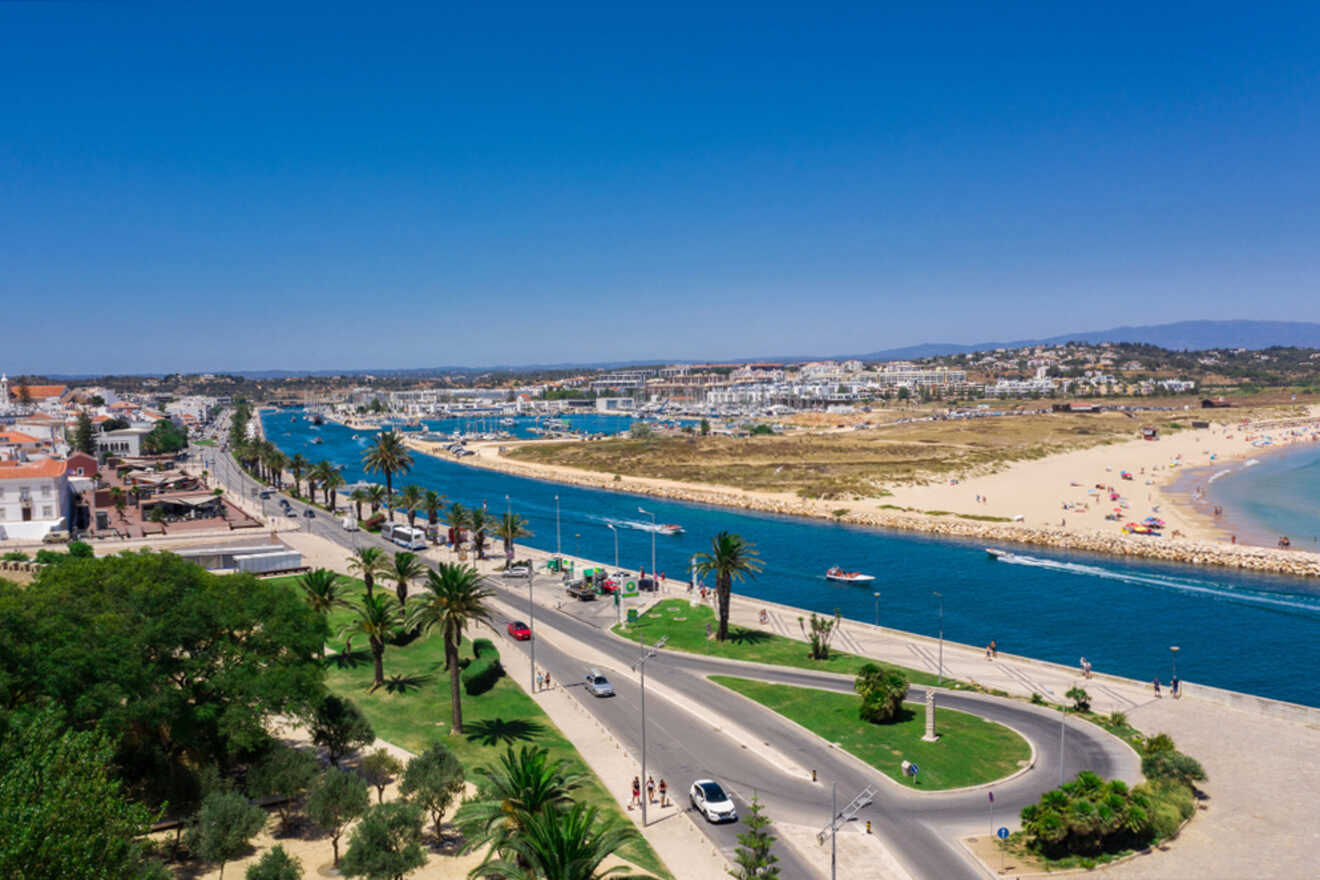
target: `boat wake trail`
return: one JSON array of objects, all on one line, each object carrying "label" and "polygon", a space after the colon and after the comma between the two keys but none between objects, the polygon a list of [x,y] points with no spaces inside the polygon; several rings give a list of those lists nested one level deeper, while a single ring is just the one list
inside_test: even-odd
[{"label": "boat wake trail", "polygon": [[1011,557],[1001,558],[1000,563],[1050,569],[1079,575],[1119,581],[1124,583],[1176,592],[1201,595],[1236,603],[1303,613],[1320,617],[1320,596],[1312,597],[1293,594],[1281,595],[1265,591],[1237,588],[1189,578],[1142,573],[1116,571],[1093,565],[1060,561],[1016,554]]},{"label": "boat wake trail", "polygon": [[659,531],[658,525],[655,529],[649,521],[645,522],[622,519],[586,514],[585,518],[591,521],[614,526],[620,528],[626,528],[646,532]]}]

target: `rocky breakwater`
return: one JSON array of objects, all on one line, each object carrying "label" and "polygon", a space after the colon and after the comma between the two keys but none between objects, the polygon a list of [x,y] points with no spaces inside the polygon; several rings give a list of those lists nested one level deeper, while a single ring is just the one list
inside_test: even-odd
[{"label": "rocky breakwater", "polygon": [[[1316,553],[1164,537],[1125,535],[1107,532],[962,519],[953,514],[941,516],[901,511],[847,509],[848,501],[822,501],[673,482],[525,463],[494,455],[477,455],[456,459],[459,463],[528,477],[605,490],[626,492],[736,509],[815,518],[888,529],[914,531],[988,543],[1011,543],[1261,572],[1301,578],[1320,578],[1320,555]],[[450,459],[441,445],[407,438],[404,443],[418,451]]]}]

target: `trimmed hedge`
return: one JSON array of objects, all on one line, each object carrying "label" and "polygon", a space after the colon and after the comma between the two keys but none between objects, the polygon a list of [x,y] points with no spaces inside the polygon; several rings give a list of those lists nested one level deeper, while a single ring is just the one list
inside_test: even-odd
[{"label": "trimmed hedge", "polygon": [[503,674],[498,650],[490,640],[485,638],[479,638],[472,641],[474,658],[462,672],[460,676],[466,693],[471,696],[476,696],[486,692],[496,683]]}]

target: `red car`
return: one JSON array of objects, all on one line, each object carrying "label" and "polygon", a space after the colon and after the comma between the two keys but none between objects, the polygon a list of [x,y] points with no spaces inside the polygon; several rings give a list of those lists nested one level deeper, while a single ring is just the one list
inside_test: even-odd
[{"label": "red car", "polygon": [[516,640],[529,640],[531,637],[531,631],[527,625],[520,621],[511,621],[508,625],[507,630],[509,635]]}]

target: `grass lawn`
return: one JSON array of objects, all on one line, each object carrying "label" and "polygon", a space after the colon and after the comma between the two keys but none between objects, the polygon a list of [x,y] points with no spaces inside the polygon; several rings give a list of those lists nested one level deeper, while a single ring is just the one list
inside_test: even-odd
[{"label": "grass lawn", "polygon": [[916,787],[929,791],[989,783],[1017,771],[1030,757],[1030,747],[1021,736],[1008,728],[965,713],[936,707],[936,728],[942,739],[933,743],[924,742],[925,704],[905,703],[901,719],[893,724],[872,724],[857,717],[860,699],[857,695],[759,682],[728,676],[710,676],[712,680],[762,704],[830,741],[896,780],[910,785],[910,778],[902,776],[900,764],[905,759],[920,766]]},{"label": "grass lawn", "polygon": [[[706,656],[853,675],[863,664],[877,662],[860,656],[832,651],[829,659],[824,661],[810,659],[808,643],[787,638],[762,630],[730,625],[729,639],[723,643],[706,637],[706,623],[717,626],[717,618],[713,609],[706,605],[690,606],[687,599],[665,599],[641,616],[635,626],[615,625],[613,632],[634,641],[641,638],[652,644],[663,635],[670,637],[666,647]],[[911,683],[936,685],[938,676],[923,671],[903,668]],[[946,677],[943,686],[957,689],[960,684]]]},{"label": "grass lawn", "polygon": [[[384,656],[386,686],[368,694],[373,674],[371,658],[363,637],[356,637],[353,655],[331,657],[327,662],[327,686],[336,693],[352,699],[369,718],[378,736],[418,754],[437,739],[450,749],[470,772],[479,765],[495,762],[508,745],[534,744],[548,749],[552,759],[563,758],[572,770],[585,774],[589,782],[577,792],[577,799],[600,808],[603,815],[628,821],[618,805],[570,743],[531,698],[506,676],[487,692],[476,697],[461,693],[465,735],[450,737],[449,678],[444,667],[443,640],[437,632],[402,646],[389,645]],[[620,854],[641,868],[660,877],[673,878],[647,842],[643,839]],[[351,618],[351,611],[341,609],[332,614],[331,628],[334,633]],[[271,579],[295,590],[298,576]],[[393,593],[392,585],[378,583],[375,590]],[[471,644],[465,641],[461,656],[471,657]],[[360,593],[361,581],[345,577]]]}]

